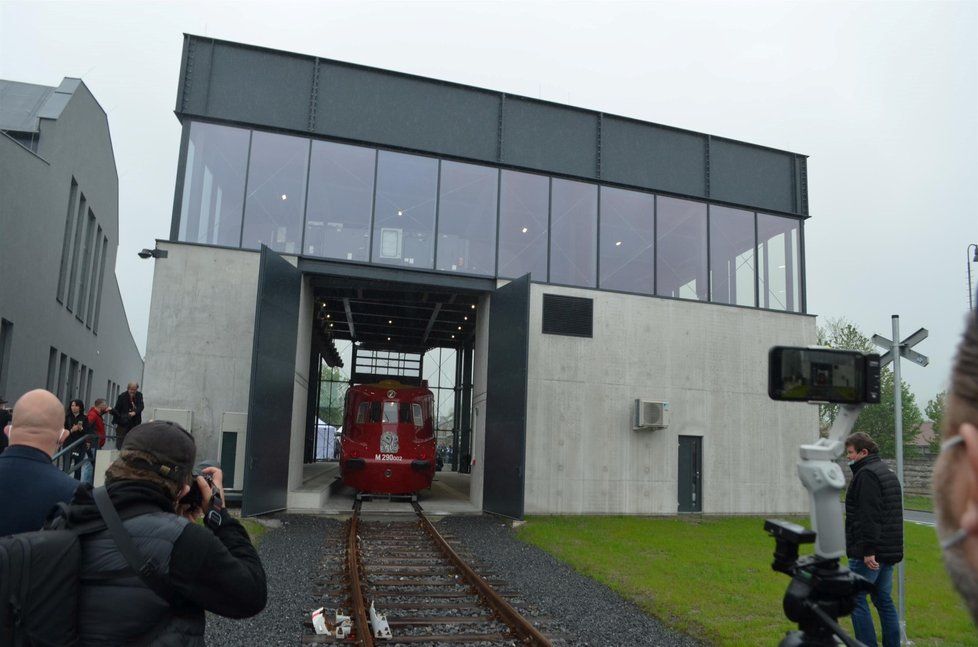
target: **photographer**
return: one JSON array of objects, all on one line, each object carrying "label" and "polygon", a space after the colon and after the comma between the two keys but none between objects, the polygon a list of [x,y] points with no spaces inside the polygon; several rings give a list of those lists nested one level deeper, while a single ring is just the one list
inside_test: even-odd
[{"label": "photographer", "polygon": [[951,376],[944,422],[944,442],[934,468],[933,482],[936,522],[946,570],[975,622],[978,626],[978,318],[972,312],[968,317],[964,334],[958,349]]},{"label": "photographer", "polygon": [[[196,451],[193,436],[173,422],[155,421],[134,427],[126,435],[121,455],[106,471],[107,492],[141,556],[153,559],[175,595],[165,601],[132,572],[108,530],[83,536],[82,590],[79,612],[81,645],[204,645],[205,610],[227,617],[242,618],[260,613],[266,603],[266,578],[261,562],[243,526],[223,506],[221,469],[212,466],[202,470],[211,480],[192,475]],[[101,518],[90,488],[82,485],[68,509],[67,526],[76,526]],[[193,508],[181,501],[192,491],[192,485],[199,489],[200,506]],[[203,526],[191,523],[202,514],[206,518]]]}]

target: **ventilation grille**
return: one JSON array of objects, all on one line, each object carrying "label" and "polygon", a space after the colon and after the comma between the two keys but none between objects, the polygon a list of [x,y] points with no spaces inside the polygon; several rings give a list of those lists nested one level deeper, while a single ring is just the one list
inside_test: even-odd
[{"label": "ventilation grille", "polygon": [[542,333],[551,334],[593,338],[593,300],[589,299],[548,294],[543,294],[543,318]]}]

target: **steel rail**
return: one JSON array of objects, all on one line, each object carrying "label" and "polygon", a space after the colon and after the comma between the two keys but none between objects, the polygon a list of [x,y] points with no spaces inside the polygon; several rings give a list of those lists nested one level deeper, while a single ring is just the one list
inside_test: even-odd
[{"label": "steel rail", "polygon": [[365,599],[361,582],[358,537],[361,502],[357,500],[354,506],[354,510],[349,522],[349,528],[347,542],[347,569],[350,580],[352,613],[351,614],[354,624],[356,641],[363,647],[375,647],[373,632],[368,618]]},{"label": "steel rail", "polygon": [[552,647],[551,642],[531,623],[496,592],[494,588],[490,585],[464,561],[434,527],[430,521],[424,514],[419,504],[415,500],[412,504],[419,518],[420,525],[433,540],[448,560],[452,562],[469,584],[474,587],[482,599],[517,636],[521,641],[534,647]]}]

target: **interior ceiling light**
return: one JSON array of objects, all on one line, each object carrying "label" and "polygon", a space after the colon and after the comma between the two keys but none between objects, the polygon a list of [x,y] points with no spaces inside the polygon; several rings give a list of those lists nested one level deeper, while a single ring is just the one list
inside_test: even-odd
[{"label": "interior ceiling light", "polygon": [[525,234],[526,233],[528,232],[528,228],[527,227],[523,227],[521,231]]},{"label": "interior ceiling light", "polygon": [[398,216],[403,216],[403,212],[402,210],[398,210],[397,213]]},{"label": "interior ceiling light", "polygon": [[283,194],[282,193],[281,198],[283,201],[287,200],[287,194]]},{"label": "interior ceiling light", "polygon": [[622,241],[618,241],[614,244],[617,246],[621,246],[622,245]]}]

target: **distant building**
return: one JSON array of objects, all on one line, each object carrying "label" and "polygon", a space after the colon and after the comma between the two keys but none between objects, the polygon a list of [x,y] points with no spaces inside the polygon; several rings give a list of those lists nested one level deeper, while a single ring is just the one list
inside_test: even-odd
[{"label": "distant building", "polygon": [[141,380],[143,363],[129,327],[115,273],[119,237],[118,178],[106,114],[82,80],[65,78],[57,88],[0,80],[0,395],[12,402],[29,389],[45,387],[65,401],[80,397],[88,407],[96,397],[114,398],[131,380]]},{"label": "distant building", "polygon": [[[437,413],[454,418],[451,444],[459,472],[470,472],[469,499],[476,508],[512,517],[536,513],[572,514],[779,513],[806,510],[808,500],[797,475],[798,446],[818,438],[817,408],[771,401],[767,395],[767,352],[772,345],[813,345],[817,330],[805,302],[804,225],[809,216],[807,162],[804,155],[536,99],[311,56],[186,35],[175,110],[183,126],[170,237],[157,245],[169,256],[155,260],[145,382],[162,407],[193,412],[194,433],[204,453],[219,455],[246,514],[321,505],[303,491],[304,464],[312,464],[322,366],[338,366],[336,341],[354,348],[348,371],[354,383],[387,376],[425,380],[432,351],[451,350],[454,394]],[[716,94],[706,86],[697,101]]]}]

